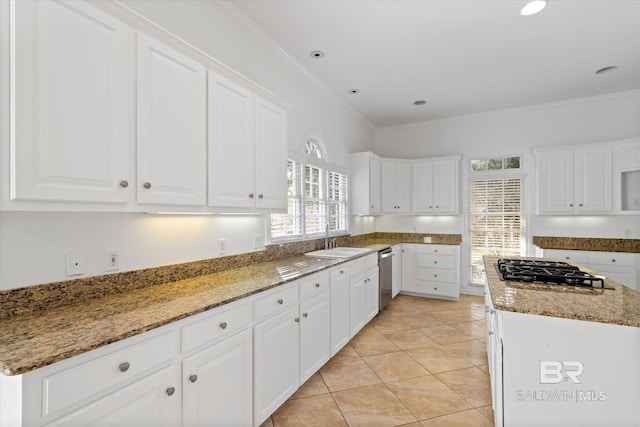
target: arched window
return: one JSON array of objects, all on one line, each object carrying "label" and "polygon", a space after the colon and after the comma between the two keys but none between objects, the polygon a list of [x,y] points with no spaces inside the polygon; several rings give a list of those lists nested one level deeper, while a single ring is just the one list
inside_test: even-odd
[{"label": "arched window", "polygon": [[308,156],[319,160],[326,161],[326,151],[323,144],[319,141],[314,138],[311,138],[307,140],[305,147],[305,152]]}]

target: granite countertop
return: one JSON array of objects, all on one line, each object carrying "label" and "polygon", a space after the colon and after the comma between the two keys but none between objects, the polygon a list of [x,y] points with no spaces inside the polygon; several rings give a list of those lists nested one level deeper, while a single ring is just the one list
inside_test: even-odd
[{"label": "granite countertop", "polygon": [[[506,281],[501,280],[495,267],[499,257],[484,256],[484,261],[489,291],[494,308],[498,310],[579,320],[622,325],[636,327],[640,327],[640,293],[607,278],[606,283],[616,289],[613,290],[586,288]],[[556,261],[568,262],[579,267],[584,271],[594,272],[570,261],[553,259]]]},{"label": "granite countertop", "polygon": [[299,255],[280,260],[260,263],[216,273],[74,303],[0,320],[0,372],[5,375],[22,374],[65,359],[208,310],[306,276],[341,263],[372,253],[390,246],[389,244],[376,243],[369,245],[358,245],[372,250],[347,259],[321,258]]},{"label": "granite countertop", "polygon": [[[0,316],[0,373],[7,375],[23,374],[48,365],[98,348],[255,294],[328,268],[401,243],[420,243],[409,235],[394,234],[351,241],[347,246],[369,248],[369,252],[342,259],[309,257],[302,254],[288,254],[276,260],[262,261],[259,253],[242,256],[240,265],[230,265],[211,274],[200,274],[190,278],[180,278],[177,271],[203,267],[201,262],[153,269],[147,271],[123,273],[118,277],[104,276],[79,280],[77,284],[65,282],[5,291],[2,309],[7,312]],[[439,235],[433,244],[460,244],[460,235]],[[157,276],[167,277],[167,281],[147,287],[143,282],[157,280]],[[106,287],[119,289],[106,293]],[[87,293],[93,293],[92,297],[84,298]],[[133,282],[123,285],[125,279]]]}]

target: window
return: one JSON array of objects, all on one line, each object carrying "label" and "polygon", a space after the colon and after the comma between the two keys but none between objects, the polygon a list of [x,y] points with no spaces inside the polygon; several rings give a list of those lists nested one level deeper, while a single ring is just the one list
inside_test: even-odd
[{"label": "window", "polygon": [[523,177],[514,177],[513,169],[520,169],[520,157],[506,157],[478,160],[472,160],[469,188],[469,201],[468,218],[470,242],[470,282],[476,284],[483,284],[486,280],[482,255],[507,256],[524,256],[526,251],[524,225],[523,182]]},{"label": "window", "polygon": [[331,235],[348,233],[348,176],[333,170],[331,166],[321,161],[325,158],[323,147],[314,140],[308,140],[306,147],[306,153],[310,158],[306,164],[289,159],[287,168],[288,182],[288,212],[284,214],[271,214],[271,241],[311,238],[325,235],[328,224]]}]

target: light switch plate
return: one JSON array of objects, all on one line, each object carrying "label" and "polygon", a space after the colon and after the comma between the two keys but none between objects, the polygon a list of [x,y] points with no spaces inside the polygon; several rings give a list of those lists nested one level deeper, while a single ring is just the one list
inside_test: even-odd
[{"label": "light switch plate", "polygon": [[66,253],[66,276],[74,276],[86,274],[87,255],[86,251],[72,251]]}]

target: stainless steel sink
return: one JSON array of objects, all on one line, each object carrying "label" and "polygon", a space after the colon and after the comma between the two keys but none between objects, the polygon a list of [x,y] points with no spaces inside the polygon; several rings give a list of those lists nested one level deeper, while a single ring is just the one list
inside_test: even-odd
[{"label": "stainless steel sink", "polygon": [[343,247],[338,247],[338,248],[319,250],[306,253],[304,254],[307,256],[323,258],[346,258],[365,253],[371,252],[371,249],[365,248]]}]

